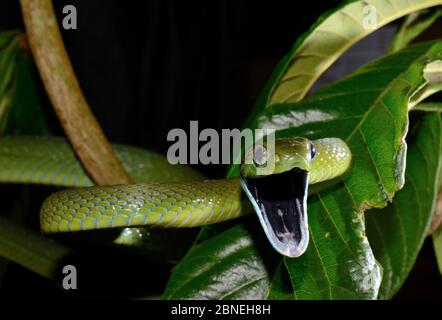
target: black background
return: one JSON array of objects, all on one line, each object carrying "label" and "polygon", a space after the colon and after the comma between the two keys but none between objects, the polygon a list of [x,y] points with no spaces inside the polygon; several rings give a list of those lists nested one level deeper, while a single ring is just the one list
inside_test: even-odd
[{"label": "black background", "polygon": [[[61,22],[63,5],[74,4],[78,11],[78,30],[62,30],[64,40],[83,90],[94,113],[111,141],[135,145],[165,153],[169,145],[166,140],[167,132],[173,128],[184,128],[187,132],[190,120],[198,120],[201,128],[211,127],[217,130],[240,127],[274,66],[290,49],[295,39],[311,25],[321,13],[334,7],[339,1],[311,1],[300,6],[300,1],[248,1],[234,0],[212,1],[185,1],[153,0],[146,1],[72,0],[57,0],[54,7]],[[431,243],[427,242],[409,279],[397,298],[442,298],[442,283],[432,251]],[[42,292],[55,292],[42,279],[15,265],[8,272],[4,287]],[[19,5],[17,0],[2,0],[0,6],[0,30],[23,29]],[[199,166],[198,169],[213,177],[222,177],[226,171],[224,166]],[[41,93],[49,118],[55,119],[40,82]],[[63,133],[54,120],[52,124],[55,133]]]}]

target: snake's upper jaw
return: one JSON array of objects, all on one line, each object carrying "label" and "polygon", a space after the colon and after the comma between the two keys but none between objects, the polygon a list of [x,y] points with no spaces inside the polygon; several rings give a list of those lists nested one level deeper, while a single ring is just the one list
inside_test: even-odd
[{"label": "snake's upper jaw", "polygon": [[308,172],[295,167],[290,171],[279,174],[255,178],[249,178],[241,177],[241,184],[245,192],[252,204],[266,233],[267,237],[274,248],[280,253],[289,257],[298,257],[304,253],[307,248],[309,240],[307,209],[308,179]]}]

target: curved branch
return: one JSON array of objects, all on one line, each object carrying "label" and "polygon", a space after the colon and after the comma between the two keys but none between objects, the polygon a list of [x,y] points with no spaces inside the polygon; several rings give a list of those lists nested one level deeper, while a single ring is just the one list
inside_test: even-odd
[{"label": "curved branch", "polygon": [[65,48],[58,25],[51,0],[20,0],[24,22],[26,27],[29,44],[38,68],[46,90],[67,136],[85,168],[95,183],[102,185],[131,183],[130,177],[114,154],[111,147],[92,112],[82,92]]}]

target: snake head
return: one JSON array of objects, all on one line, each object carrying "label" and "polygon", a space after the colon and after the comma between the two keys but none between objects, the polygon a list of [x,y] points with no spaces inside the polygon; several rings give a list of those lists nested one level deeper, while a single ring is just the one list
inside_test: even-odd
[{"label": "snake head", "polygon": [[315,158],[316,151],[312,142],[305,138],[300,138],[282,138],[276,139],[274,143],[263,142],[259,142],[249,148],[245,154],[242,163],[240,171],[242,177],[249,178],[255,178],[273,175],[290,171],[294,168],[298,168],[306,171],[310,171],[313,159]]},{"label": "snake head", "polygon": [[312,166],[312,162],[315,157],[315,148],[312,142],[305,138],[292,138],[288,139],[276,139],[274,145],[263,143],[257,143],[246,152],[241,167],[241,185],[247,196],[251,202],[269,241],[278,252],[289,257],[297,257],[303,254],[307,247],[309,240],[307,212],[307,201],[309,172]]}]

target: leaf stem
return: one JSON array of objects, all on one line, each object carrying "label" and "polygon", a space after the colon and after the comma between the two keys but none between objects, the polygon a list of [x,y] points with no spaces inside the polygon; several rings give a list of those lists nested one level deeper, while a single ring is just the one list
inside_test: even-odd
[{"label": "leaf stem", "polygon": [[427,235],[428,236],[434,233],[442,223],[442,188],[441,188],[438,193],[436,201],[435,210]]},{"label": "leaf stem", "polygon": [[64,45],[51,0],[20,0],[24,22],[26,27],[29,44],[46,90],[67,136],[85,168],[93,180],[99,185],[122,184],[131,183],[131,178],[115,156],[110,145],[92,112],[82,92]]}]

